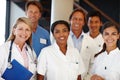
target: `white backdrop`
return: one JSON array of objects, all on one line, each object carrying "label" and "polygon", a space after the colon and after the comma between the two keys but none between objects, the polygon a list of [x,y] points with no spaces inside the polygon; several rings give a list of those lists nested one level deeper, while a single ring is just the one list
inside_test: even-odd
[{"label": "white backdrop", "polygon": [[4,43],[5,39],[5,21],[6,17],[5,19],[6,13],[6,0],[0,0],[0,11],[1,9],[0,14],[0,45]]}]

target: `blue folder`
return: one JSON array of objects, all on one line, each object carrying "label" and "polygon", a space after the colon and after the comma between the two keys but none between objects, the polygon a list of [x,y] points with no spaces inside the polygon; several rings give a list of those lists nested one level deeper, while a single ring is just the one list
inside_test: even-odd
[{"label": "blue folder", "polygon": [[7,68],[2,76],[3,79],[8,80],[30,80],[30,78],[31,78],[33,74],[27,69],[14,59],[11,64],[12,64],[12,68],[10,69]]}]

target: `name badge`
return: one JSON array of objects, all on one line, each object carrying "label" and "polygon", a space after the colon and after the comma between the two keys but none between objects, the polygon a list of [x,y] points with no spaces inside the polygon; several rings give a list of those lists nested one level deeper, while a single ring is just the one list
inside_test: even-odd
[{"label": "name badge", "polygon": [[47,43],[46,39],[40,38],[40,43],[45,44]]}]

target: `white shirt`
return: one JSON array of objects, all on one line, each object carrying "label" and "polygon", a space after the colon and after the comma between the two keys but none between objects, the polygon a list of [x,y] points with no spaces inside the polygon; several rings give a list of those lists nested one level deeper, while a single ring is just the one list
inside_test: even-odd
[{"label": "white shirt", "polygon": [[43,49],[42,50],[39,57],[38,58],[38,63],[37,70],[38,74],[45,75],[43,76],[47,77],[47,80],[77,80],[78,75],[82,74],[84,71],[84,66],[81,58],[79,54],[78,50],[72,47],[68,46],[67,49],[66,55],[63,54],[59,49],[58,45],[55,42],[54,44],[50,46]]},{"label": "white shirt", "polygon": [[117,47],[116,49],[112,50],[108,55],[106,51],[102,53],[95,58],[94,64],[91,71],[92,74],[96,74],[101,76],[102,77],[106,80],[120,80],[120,61],[119,63],[120,59],[120,51]]},{"label": "white shirt", "polygon": [[[0,64],[0,76],[2,76],[2,75],[8,66],[7,67],[8,63],[9,49],[11,41],[9,41],[0,46],[0,57],[1,55]],[[33,50],[33,53],[28,45],[27,46],[28,51],[27,49],[28,60],[29,58],[28,65],[28,70],[32,72],[33,74],[32,78],[29,80],[36,80],[35,76],[36,74],[36,64],[34,62],[36,58],[36,55]],[[19,50],[17,48],[15,44],[13,42],[12,50],[11,61],[14,59],[18,61],[21,65],[25,66],[24,63],[24,59],[23,59],[21,54]],[[2,78],[0,79],[1,80],[2,80]],[[22,76],[22,73],[21,74]]]},{"label": "white shirt", "polygon": [[93,38],[91,37],[89,33],[86,35],[90,36],[87,38],[91,41],[88,41],[92,43],[92,46],[90,47],[93,47],[95,53],[92,54],[95,54],[97,53],[102,49],[104,41],[102,35],[103,34],[99,34],[97,37]]},{"label": "white shirt", "polygon": [[90,76],[90,74],[88,74],[90,70],[92,65],[93,65],[94,57],[94,55],[100,51],[102,49],[104,41],[101,34],[100,34],[95,38],[93,38],[87,34],[84,34],[83,41],[82,40],[82,45],[80,54],[82,58],[86,69],[85,68],[86,72],[82,75],[85,80],[89,80]]}]

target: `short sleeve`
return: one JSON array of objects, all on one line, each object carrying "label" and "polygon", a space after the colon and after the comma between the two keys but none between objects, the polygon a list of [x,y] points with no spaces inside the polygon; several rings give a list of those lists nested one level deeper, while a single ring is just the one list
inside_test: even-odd
[{"label": "short sleeve", "polygon": [[43,75],[45,75],[46,71],[46,67],[47,63],[46,54],[45,50],[43,49],[38,57],[37,64],[37,73]]}]

